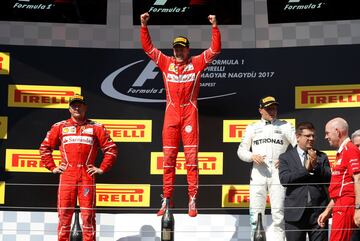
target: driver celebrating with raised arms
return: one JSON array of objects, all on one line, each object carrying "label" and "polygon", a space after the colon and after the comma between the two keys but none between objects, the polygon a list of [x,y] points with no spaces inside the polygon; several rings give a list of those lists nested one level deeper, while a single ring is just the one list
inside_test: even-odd
[{"label": "driver celebrating with raised arms", "polygon": [[215,15],[209,15],[208,19],[212,27],[212,38],[210,47],[199,55],[190,57],[189,39],[180,35],[173,40],[173,56],[167,56],[153,46],[147,26],[150,16],[147,12],[140,16],[141,26],[140,30],[142,46],[146,54],[153,60],[163,73],[163,79],[166,92],[166,107],[162,134],[164,158],[163,189],[163,200],[161,208],[158,213],[158,216],[163,215],[166,207],[166,202],[168,198],[172,207],[172,196],[174,188],[176,159],[177,158],[179,142],[181,138],[183,144],[186,162],[189,200],[188,207],[188,212],[189,216],[193,217],[197,216],[196,199],[198,192],[198,151],[199,139],[198,116],[197,100],[200,86],[200,77],[202,72],[206,67],[221,52],[221,39]]}]

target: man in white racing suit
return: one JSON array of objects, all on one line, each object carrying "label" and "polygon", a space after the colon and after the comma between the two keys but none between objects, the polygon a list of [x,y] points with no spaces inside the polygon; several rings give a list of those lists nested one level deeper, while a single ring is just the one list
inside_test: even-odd
[{"label": "man in white racing suit", "polygon": [[285,240],[284,221],[284,205],[285,189],[280,183],[278,171],[279,163],[278,156],[286,151],[289,145],[295,146],[297,142],[294,128],[290,123],[277,119],[277,107],[279,104],[272,95],[260,99],[259,111],[261,115],[261,120],[248,125],[237,152],[240,159],[246,162],[253,162],[250,184],[250,222],[252,230],[252,234],[255,229],[257,221],[257,214],[261,211],[263,218],[265,212],[267,193],[268,190],[270,197],[272,219],[274,221],[267,231],[268,239],[273,236],[275,237],[270,240],[281,241]]}]

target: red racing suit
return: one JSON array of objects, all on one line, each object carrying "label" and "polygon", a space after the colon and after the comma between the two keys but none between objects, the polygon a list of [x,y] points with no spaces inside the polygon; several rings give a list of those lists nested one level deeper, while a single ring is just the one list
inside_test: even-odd
[{"label": "red racing suit", "polygon": [[69,241],[71,221],[77,199],[78,198],[81,211],[83,238],[84,241],[96,241],[96,228],[95,217],[96,195],[95,176],[90,176],[87,172],[87,168],[94,164],[99,148],[101,148],[104,157],[100,167],[105,173],[111,168],[117,157],[117,146],[112,141],[105,129],[103,125],[87,119],[83,124],[78,124],[71,119],[55,123],[48,132],[40,147],[41,160],[47,169],[51,171],[56,167],[52,154],[53,150],[59,145],[59,149],[61,153],[61,165],[65,167],[65,171],[60,176],[58,192],[58,203],[57,203],[59,222],[58,227],[58,241]]},{"label": "red racing suit", "polygon": [[198,190],[198,147],[199,139],[198,116],[197,100],[200,86],[200,77],[202,72],[205,68],[221,51],[221,37],[218,27],[212,27],[212,36],[211,47],[206,50],[199,55],[192,57],[183,63],[177,63],[174,57],[166,56],[159,50],[153,46],[148,29],[147,27],[141,27],[141,38],[142,46],[145,52],[157,65],[163,73],[164,84],[166,91],[166,107],[162,134],[164,159],[163,192],[165,198],[171,198],[174,188],[175,168],[180,138],[182,139],[186,161],[188,190],[190,196],[195,198]]},{"label": "red racing suit", "polygon": [[360,173],[360,150],[347,138],[341,145],[336,156],[336,166],[333,168],[329,191],[330,198],[334,200],[334,206],[332,211],[333,215],[332,220],[332,225],[330,237],[330,241],[336,241],[341,240],[346,241],[350,241],[353,230],[356,226],[353,219],[354,215],[355,195],[353,174]]}]

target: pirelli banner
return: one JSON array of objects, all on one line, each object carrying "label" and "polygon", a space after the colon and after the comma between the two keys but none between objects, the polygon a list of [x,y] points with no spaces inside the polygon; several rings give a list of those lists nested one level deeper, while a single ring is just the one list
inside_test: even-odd
[{"label": "pirelli banner", "polygon": [[[56,210],[57,186],[60,177],[46,170],[40,160],[38,148],[53,123],[69,118],[68,103],[70,97],[76,93],[84,95],[88,106],[88,118],[103,124],[119,149],[118,160],[109,172],[97,177],[97,200],[98,212],[125,212],[154,213],[159,206],[162,191],[163,155],[161,138],[165,105],[165,91],[161,73],[154,63],[141,50],[0,46],[0,210],[10,207],[20,210]],[[344,117],[349,123],[351,132],[360,128],[360,87],[358,62],[354,61],[360,54],[360,45],[308,47],[269,49],[227,49],[203,71],[199,97],[200,143],[198,159],[200,179],[198,202],[201,213],[216,213],[247,214],[249,205],[249,185],[251,164],[240,160],[237,155],[237,149],[248,125],[259,119],[258,103],[260,98],[266,95],[274,95],[279,102],[279,118],[294,124],[303,121],[312,121],[317,129],[317,148],[327,152],[333,165],[335,153],[324,139],[324,125],[330,119],[337,116]],[[186,160],[182,146],[177,157],[174,200],[179,213],[187,206]],[[55,163],[60,163],[62,156],[56,149],[53,154]],[[270,137],[257,142],[281,143]],[[99,154],[95,164],[99,164],[103,155]],[[171,54],[171,50],[164,50],[166,54]],[[192,49],[192,54],[201,53]]]}]

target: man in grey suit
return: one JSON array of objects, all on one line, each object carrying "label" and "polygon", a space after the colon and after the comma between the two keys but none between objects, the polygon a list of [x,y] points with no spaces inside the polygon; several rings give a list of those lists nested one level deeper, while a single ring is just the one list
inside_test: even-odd
[{"label": "man in grey suit", "polygon": [[312,123],[308,122],[302,122],[297,125],[296,130],[297,146],[280,155],[279,159],[280,161],[279,172],[280,182],[286,189],[284,208],[285,229],[287,240],[296,241],[305,241],[307,233],[310,241],[328,241],[328,235],[327,226],[322,230],[316,221],[319,215],[325,208],[329,202],[327,190],[327,185],[330,181],[331,176],[331,172],[328,158],[325,153],[318,151],[314,149],[315,133],[315,129]]}]

